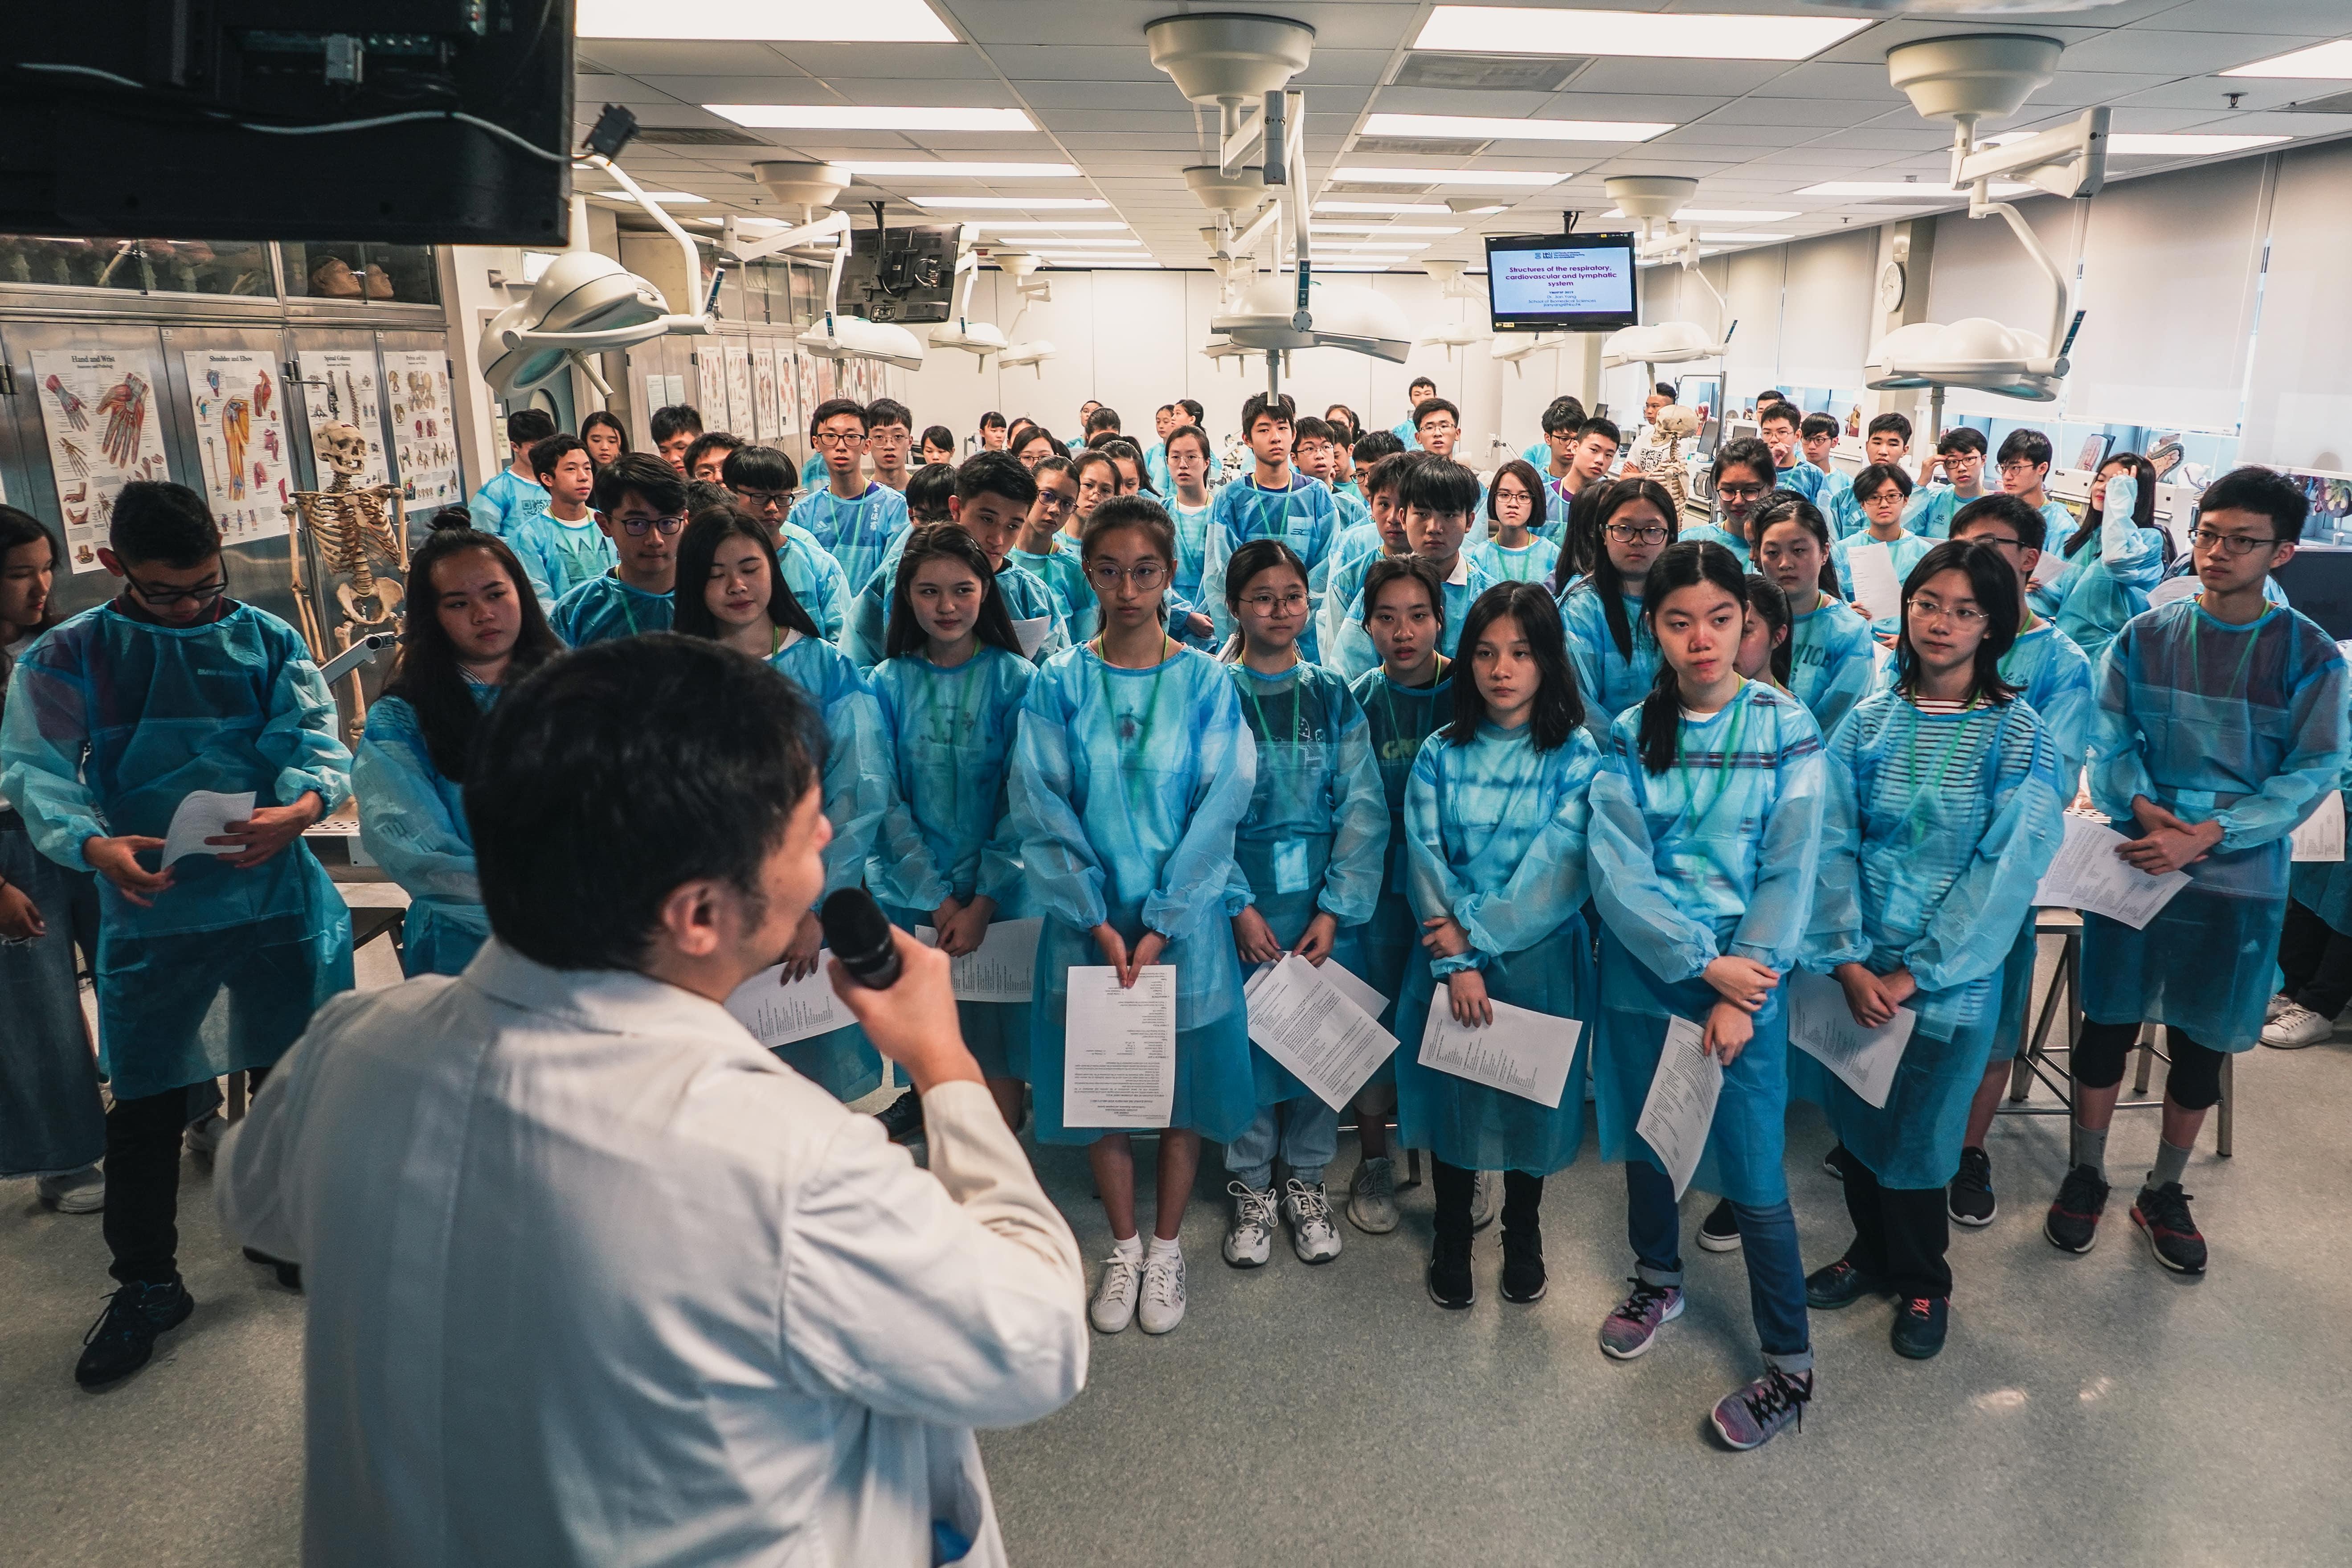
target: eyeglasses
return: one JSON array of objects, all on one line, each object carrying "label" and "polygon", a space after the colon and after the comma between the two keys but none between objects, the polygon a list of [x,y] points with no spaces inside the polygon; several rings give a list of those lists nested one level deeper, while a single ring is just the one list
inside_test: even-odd
[{"label": "eyeglasses", "polygon": [[1753,500],[1766,494],[1769,487],[1759,484],[1746,485],[1718,485],[1717,489],[1718,496],[1727,500]]},{"label": "eyeglasses", "polygon": [[2190,537],[2194,548],[2212,550],[2233,557],[2250,554],[2258,547],[2274,545],[2282,542],[2274,538],[2223,533],[2201,527],[2191,531]]},{"label": "eyeglasses", "polygon": [[836,432],[819,432],[813,437],[813,440],[819,445],[846,447],[869,438],[862,433]]},{"label": "eyeglasses", "polygon": [[2021,540],[2013,537],[1989,535],[1973,532],[1967,536],[1969,542],[2012,550],[2021,548]]},{"label": "eyeglasses", "polygon": [[1663,543],[1668,536],[1668,529],[1664,525],[1655,523],[1638,527],[1629,524],[1612,522],[1605,525],[1605,531],[1609,539],[1621,543],[1639,542],[1647,543]]},{"label": "eyeglasses", "polygon": [[656,529],[664,536],[677,534],[687,522],[683,512],[653,518],[633,517],[617,520],[624,530],[633,537],[643,537],[649,529]]},{"label": "eyeglasses", "polygon": [[1981,626],[1988,618],[1982,609],[1968,605],[1947,606],[1937,600],[1922,596],[1915,596],[1906,601],[1915,617],[1948,621],[1963,629]]},{"label": "eyeglasses", "polygon": [[191,587],[163,587],[148,585],[126,575],[125,580],[142,600],[151,605],[161,607],[193,602],[199,607],[214,604],[225,595],[226,587],[225,580]]},{"label": "eyeglasses", "polygon": [[2022,461],[1999,464],[1998,470],[2004,477],[2017,476],[2030,473],[2043,465]]},{"label": "eyeglasses", "polygon": [[1038,498],[1038,504],[1049,512],[1056,513],[1066,512],[1075,506],[1076,498],[1071,495],[1066,495],[1056,491],[1041,489]]},{"label": "eyeglasses", "polygon": [[1303,612],[1308,602],[1307,595],[1301,591],[1295,591],[1285,595],[1255,594],[1244,596],[1241,602],[1256,614],[1262,616],[1271,615],[1278,611],[1286,614]]},{"label": "eyeglasses", "polygon": [[737,498],[748,505],[756,508],[770,506],[789,506],[793,497],[794,491],[740,489],[733,492]]},{"label": "eyeglasses", "polygon": [[1122,579],[1132,583],[1136,588],[1147,592],[1160,585],[1168,574],[1167,568],[1160,562],[1148,560],[1125,570],[1111,563],[1098,563],[1087,567],[1087,575],[1097,587],[1106,592],[1115,590]]}]

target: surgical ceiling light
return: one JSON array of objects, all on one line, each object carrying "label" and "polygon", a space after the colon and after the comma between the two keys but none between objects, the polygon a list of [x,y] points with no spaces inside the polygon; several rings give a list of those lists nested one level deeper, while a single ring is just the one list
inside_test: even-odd
[{"label": "surgical ceiling light", "polygon": [[[1685,207],[1674,216],[1681,222],[1772,223],[1784,221],[1801,216],[1794,210],[1706,209]],[[1604,221],[1623,220],[1631,216],[1620,210],[1612,209],[1602,215]]]},{"label": "surgical ceiling light", "polygon": [[1637,256],[1644,261],[1676,263],[1713,298],[1717,307],[1718,332],[1711,333],[1693,321],[1681,320],[1630,326],[1611,333],[1602,343],[1602,365],[1605,370],[1634,363],[1645,364],[1647,380],[1656,381],[1656,366],[1722,357],[1738,321],[1724,324],[1728,306],[1696,264],[1706,255],[1699,234],[1676,226],[1675,218],[1697,192],[1697,180],[1678,176],[1613,176],[1604,182],[1604,190],[1619,210],[1639,225]]},{"label": "surgical ceiling light", "polygon": [[[1449,215],[1454,211],[1449,205],[1439,204],[1339,200],[1317,200],[1311,210],[1316,214]],[[1497,206],[1473,209],[1478,211],[1501,211],[1506,209]]]},{"label": "surgical ceiling light", "polygon": [[1098,198],[1055,197],[980,197],[948,195],[924,195],[907,198],[912,205],[926,208],[964,208],[997,211],[1103,210],[1109,206],[1108,201]]},{"label": "surgical ceiling light", "polygon": [[840,163],[857,175],[882,178],[919,178],[924,177],[993,179],[1003,178],[1076,178],[1082,172],[1075,164],[1052,163],[923,161],[918,160],[876,161],[851,159]]}]

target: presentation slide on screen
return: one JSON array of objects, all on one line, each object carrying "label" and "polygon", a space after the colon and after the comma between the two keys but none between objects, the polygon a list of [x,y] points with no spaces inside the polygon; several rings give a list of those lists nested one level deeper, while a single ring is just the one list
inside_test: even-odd
[{"label": "presentation slide on screen", "polygon": [[1612,247],[1509,251],[1496,250],[1491,255],[1493,313],[1501,319],[1630,311],[1633,306],[1633,260],[1627,249]]}]

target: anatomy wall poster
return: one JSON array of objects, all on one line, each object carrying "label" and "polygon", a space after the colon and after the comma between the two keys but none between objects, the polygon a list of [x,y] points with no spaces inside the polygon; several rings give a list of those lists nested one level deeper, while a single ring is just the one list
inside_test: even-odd
[{"label": "anatomy wall poster", "polygon": [[755,425],[754,397],[751,352],[747,342],[730,342],[723,345],[723,359],[727,393],[726,428],[750,438]]},{"label": "anatomy wall poster", "polygon": [[[301,398],[314,456],[318,450],[318,432],[327,423],[343,423],[358,428],[366,441],[366,465],[352,482],[361,489],[391,482],[383,444],[377,358],[372,350],[301,350],[298,354]],[[330,477],[321,472],[318,483],[323,489]]]},{"label": "anatomy wall poster", "polygon": [[123,485],[132,480],[169,479],[154,393],[155,373],[150,355],[141,350],[99,348],[31,351],[33,378],[41,410],[71,572],[103,571],[96,551],[106,541],[113,504]]},{"label": "anatomy wall poster", "polygon": [[772,343],[761,342],[752,350],[754,385],[754,428],[759,440],[774,444],[784,436],[779,395],[778,372],[775,348]]},{"label": "anatomy wall poster", "polygon": [[240,350],[194,350],[184,353],[194,432],[207,497],[226,543],[234,545],[288,534],[293,478],[284,421],[285,390],[278,385],[279,366],[268,352]]},{"label": "anatomy wall poster", "polygon": [[382,359],[393,434],[394,479],[401,485],[406,511],[419,529],[427,525],[435,508],[464,500],[446,358],[441,350],[383,350]]},{"label": "anatomy wall poster", "polygon": [[794,379],[796,399],[791,414],[792,432],[795,437],[805,437],[808,418],[820,400],[817,395],[816,368],[820,362],[812,354],[796,349],[793,353]]}]

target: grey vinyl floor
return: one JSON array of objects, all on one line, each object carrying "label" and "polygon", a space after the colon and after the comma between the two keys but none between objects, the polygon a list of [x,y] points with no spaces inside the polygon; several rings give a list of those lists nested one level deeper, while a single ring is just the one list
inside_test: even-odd
[{"label": "grey vinyl floor", "polygon": [[[1430,1202],[1426,1186],[1404,1194],[1405,1225],[1384,1238],[1349,1232],[1340,1258],[1310,1269],[1278,1245],[1272,1266],[1243,1274],[1219,1261],[1223,1182],[1213,1148],[1184,1229],[1191,1315],[1173,1335],[1097,1337],[1088,1390],[1049,1420],[982,1439],[1013,1561],[1026,1564],[1819,1563],[2311,1564],[2352,1563],[2352,1253],[2342,1223],[2352,1208],[2352,1040],[2289,1054],[2261,1050],[2239,1060],[2237,1154],[2218,1159],[2210,1130],[2187,1178],[2215,1259],[2207,1279],[2184,1282],[2158,1268],[2124,1213],[2156,1146],[2152,1113],[2122,1117],[2109,1152],[2117,1198],[2095,1251],[2072,1258],[2042,1239],[2039,1217],[2063,1170],[2063,1120],[2004,1116],[1990,1141],[2002,1210],[1990,1229],[1956,1233],[1953,1336],[1937,1361],[1903,1363],[1886,1346],[1892,1307],[1874,1302],[1813,1317],[1821,1393],[1803,1427],[1746,1457],[1717,1451],[1702,1434],[1707,1406],[1757,1369],[1740,1258],[1687,1249],[1692,1308],[1645,1359],[1621,1365],[1599,1354],[1594,1332],[1628,1274],[1622,1173],[1587,1157],[1549,1182],[1543,1207],[1550,1294],[1532,1308],[1500,1301],[1496,1244],[1480,1238],[1476,1307],[1444,1313],[1422,1289]],[[200,1308],[142,1374],[96,1396],[75,1389],[69,1367],[108,1284],[98,1219],[46,1213],[26,1182],[0,1187],[0,1561],[19,1568],[61,1564],[292,1563],[298,1541],[302,1302],[237,1256],[214,1225],[206,1171],[184,1166],[182,1258]],[[1790,1122],[1792,1185],[1808,1265],[1835,1258],[1850,1234],[1819,1119],[1800,1107]],[[1108,1238],[1078,1150],[1045,1149],[1038,1164],[1093,1260]],[[385,982],[381,948],[362,957],[362,984]],[[1358,1155],[1345,1137],[1333,1184],[1343,1184]]]}]

